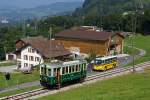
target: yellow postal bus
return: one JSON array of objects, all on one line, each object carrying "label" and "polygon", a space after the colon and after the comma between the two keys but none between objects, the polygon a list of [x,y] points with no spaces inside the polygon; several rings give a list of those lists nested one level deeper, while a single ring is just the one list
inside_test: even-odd
[{"label": "yellow postal bus", "polygon": [[93,69],[93,70],[102,71],[103,71],[114,68],[114,67],[118,66],[118,61],[116,56],[108,56],[106,57],[100,57],[96,58],[92,61]]}]

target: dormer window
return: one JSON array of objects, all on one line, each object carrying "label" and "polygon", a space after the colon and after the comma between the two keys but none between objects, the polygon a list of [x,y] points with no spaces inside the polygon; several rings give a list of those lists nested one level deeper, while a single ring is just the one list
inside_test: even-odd
[{"label": "dormer window", "polygon": [[28,52],[30,52],[31,54],[32,50],[31,48],[30,48],[28,48]]},{"label": "dormer window", "polygon": [[35,49],[31,48],[28,48],[28,52],[33,53],[35,53]]}]

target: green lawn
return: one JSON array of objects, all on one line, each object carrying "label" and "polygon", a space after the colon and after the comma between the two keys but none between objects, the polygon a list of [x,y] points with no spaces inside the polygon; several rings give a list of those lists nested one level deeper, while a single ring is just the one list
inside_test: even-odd
[{"label": "green lawn", "polygon": [[31,91],[33,90],[43,88],[40,86],[33,86],[35,87],[24,88],[26,89],[21,89],[13,91],[11,91],[3,93],[0,94],[0,98],[3,97],[9,96],[17,94],[26,92]]},{"label": "green lawn", "polygon": [[1,73],[0,76],[0,88],[9,87],[15,85],[24,83],[29,82],[31,82],[39,80],[39,71],[35,71],[31,74],[27,74],[19,73],[21,72],[11,74],[11,80],[10,80],[6,82],[4,74]]},{"label": "green lawn", "polygon": [[139,50],[138,50],[134,48],[133,50],[129,47],[128,46],[124,46],[124,53],[126,54],[130,54],[130,55],[134,54],[135,55],[139,54]]},{"label": "green lawn", "polygon": [[63,92],[52,95],[51,95],[37,99],[40,100],[150,100],[150,69],[147,70],[149,71],[145,71],[144,73],[131,73],[131,74],[118,77],[107,80],[97,82],[97,83],[92,84],[83,86],[83,87],[78,88]]},{"label": "green lawn", "polygon": [[[147,61],[150,61],[150,36],[147,36],[137,35],[132,39],[134,39],[134,46],[138,48],[140,48],[146,50],[147,53],[146,54],[143,58],[142,56],[141,58],[136,60],[136,64]],[[125,41],[126,44],[131,45],[131,40],[132,38],[127,38]]]}]

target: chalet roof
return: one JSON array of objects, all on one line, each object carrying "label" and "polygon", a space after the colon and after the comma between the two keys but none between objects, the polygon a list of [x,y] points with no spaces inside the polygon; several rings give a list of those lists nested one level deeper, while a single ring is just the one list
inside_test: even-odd
[{"label": "chalet roof", "polygon": [[123,37],[120,33],[110,32],[104,31],[100,31],[96,29],[91,29],[90,27],[90,29],[86,27],[85,28],[83,27],[79,28],[73,28],[60,32],[55,35],[56,38],[69,38],[76,39],[91,40],[96,40],[105,41],[109,39],[111,37],[117,34]]},{"label": "chalet roof", "polygon": [[18,41],[23,41],[26,45],[24,46],[30,45],[34,48],[38,50],[44,57],[49,58],[54,57],[58,57],[67,55],[72,54],[67,50],[66,50],[62,44],[57,42],[54,40],[49,40],[41,36],[37,37],[32,37],[21,39]]}]

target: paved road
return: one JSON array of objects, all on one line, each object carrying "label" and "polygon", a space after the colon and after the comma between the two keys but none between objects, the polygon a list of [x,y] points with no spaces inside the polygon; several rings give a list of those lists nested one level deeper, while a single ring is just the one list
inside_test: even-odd
[{"label": "paved road", "polygon": [[[129,55],[130,56],[123,56],[118,59],[119,61],[119,66],[124,66],[132,62],[133,60],[133,56]],[[133,48],[138,50],[139,52],[140,53],[134,56],[136,60],[137,59],[141,57],[146,55],[146,51],[142,49],[135,47],[133,47]],[[132,46],[128,46],[128,47],[132,49]]]},{"label": "paved road", "polygon": [[0,72],[6,72],[13,73],[14,71],[17,67],[17,65],[14,65],[10,66],[0,67]]}]

